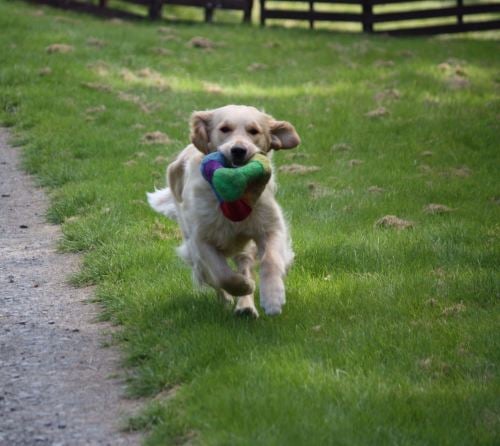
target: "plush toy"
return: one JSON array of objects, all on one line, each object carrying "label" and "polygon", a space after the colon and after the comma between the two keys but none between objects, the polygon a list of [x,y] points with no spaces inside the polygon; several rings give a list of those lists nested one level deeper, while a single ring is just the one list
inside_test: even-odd
[{"label": "plush toy", "polygon": [[252,157],[248,163],[240,167],[232,167],[229,161],[219,152],[214,152],[205,156],[200,167],[202,175],[211,186],[220,204],[220,208],[224,216],[230,220],[237,222],[244,220],[252,211],[252,207],[260,196],[271,176],[271,166],[267,157],[262,154],[257,154]]}]

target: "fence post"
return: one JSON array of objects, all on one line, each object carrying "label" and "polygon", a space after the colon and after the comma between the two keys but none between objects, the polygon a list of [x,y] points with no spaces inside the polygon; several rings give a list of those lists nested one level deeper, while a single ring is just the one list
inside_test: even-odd
[{"label": "fence post", "polygon": [[309,11],[310,15],[309,22],[310,29],[313,29],[314,27],[314,18],[313,20],[312,15],[314,12],[314,0],[310,0],[309,3]]},{"label": "fence post", "polygon": [[251,23],[252,14],[253,6],[253,0],[247,0],[247,4],[244,11],[243,20],[244,23]]},{"label": "fence post", "polygon": [[151,20],[156,20],[160,18],[161,18],[161,13],[163,4],[163,0],[150,0],[148,15]]},{"label": "fence post", "polygon": [[373,15],[373,10],[372,1],[370,0],[363,0],[362,3],[362,18],[363,32],[370,33],[374,32],[373,31],[373,21],[372,23]]},{"label": "fence post", "polygon": [[213,15],[215,6],[216,5],[211,2],[207,2],[205,6],[205,12],[204,16],[205,18],[205,22],[210,23],[211,23],[213,19]]},{"label": "fence post", "polygon": [[457,22],[459,26],[462,26],[463,24],[463,13],[462,9],[463,5],[463,0],[457,0],[457,9],[458,7],[457,16]]}]

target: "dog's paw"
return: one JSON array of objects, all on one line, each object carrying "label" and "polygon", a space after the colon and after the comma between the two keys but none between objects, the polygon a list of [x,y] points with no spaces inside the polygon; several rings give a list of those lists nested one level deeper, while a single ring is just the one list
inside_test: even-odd
[{"label": "dog's paw", "polygon": [[228,293],[233,296],[243,296],[248,295],[253,293],[255,289],[255,283],[253,280],[246,277],[241,274],[236,274],[236,273],[224,280],[221,287]]},{"label": "dog's paw", "polygon": [[257,309],[254,307],[239,307],[241,308],[236,307],[234,311],[235,315],[242,317],[247,317],[257,319],[259,316]]},{"label": "dog's paw", "polygon": [[286,301],[285,294],[285,289],[282,281],[283,280],[279,279],[274,281],[265,281],[261,282],[260,291],[260,303],[266,314],[272,316],[281,314],[282,308]]},{"label": "dog's paw", "polygon": [[281,314],[282,310],[282,305],[270,304],[272,305],[263,305],[264,310],[267,316],[276,316]]},{"label": "dog's paw", "polygon": [[244,316],[254,318],[258,318],[259,316],[257,309],[255,307],[253,300],[253,295],[241,297],[238,300],[236,307],[234,311],[237,316]]}]

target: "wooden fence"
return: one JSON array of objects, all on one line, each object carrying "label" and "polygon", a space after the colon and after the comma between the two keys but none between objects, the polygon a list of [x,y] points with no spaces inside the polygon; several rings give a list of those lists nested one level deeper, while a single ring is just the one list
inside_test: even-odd
[{"label": "wooden fence", "polygon": [[[434,1],[412,0],[260,0],[260,24],[265,25],[267,20],[271,19],[307,21],[312,29],[317,21],[336,23],[354,23],[356,27],[368,33],[379,32],[397,35],[414,34],[430,34],[500,29],[500,0],[448,0]],[[205,13],[205,21],[211,21],[214,11],[218,9],[229,9],[243,11],[243,22],[250,22],[252,16],[253,0],[121,0],[130,3],[145,5],[149,18],[156,19],[161,18],[163,5],[176,5],[202,8]],[[122,9],[116,9],[114,2],[111,9],[107,0],[28,0],[37,3],[42,3],[102,15],[131,18],[139,16]],[[332,6],[336,9],[328,11]],[[433,4],[439,5],[431,8]]]},{"label": "wooden fence", "polygon": [[[162,9],[164,5],[171,5],[193,7],[197,7],[204,10],[205,21],[209,22],[212,21],[214,12],[221,9],[243,11],[243,22],[250,22],[252,13],[253,4],[253,0],[121,0],[121,2],[145,6],[147,15],[151,19],[160,19],[162,14]],[[107,0],[27,0],[36,3],[40,3],[48,5],[101,16],[110,17],[115,17],[127,19],[140,19],[145,17],[137,13],[129,11],[117,2],[110,2]]]},{"label": "wooden fence", "polygon": [[[312,29],[316,21],[343,22],[350,22],[360,24],[364,32],[381,32],[398,35],[411,34],[429,34],[500,29],[500,1],[476,1],[458,0],[437,2],[442,6],[431,8],[420,5],[427,3],[419,0],[285,0],[260,0],[261,4],[260,24],[265,25],[267,19],[287,19],[308,21]],[[347,12],[314,10],[317,4],[326,5],[353,5],[358,7],[356,12]],[[308,9],[287,9],[268,5],[277,5],[286,1],[286,5],[304,5]],[[377,24],[389,24],[393,26],[385,27],[379,29]],[[425,23],[435,19],[440,19],[441,23]],[[416,26],[409,21],[419,21]],[[478,16],[480,20],[469,20]],[[410,22],[410,26],[402,24]],[[383,7],[390,4],[389,8]]]},{"label": "wooden fence", "polygon": [[211,22],[212,20],[214,11],[219,9],[234,10],[238,10],[243,11],[243,22],[250,22],[253,4],[253,0],[124,0],[129,2],[133,1],[143,2],[149,5],[149,17],[153,19],[161,18],[161,10],[163,5],[175,5],[182,6],[199,7],[204,9],[206,22]]}]

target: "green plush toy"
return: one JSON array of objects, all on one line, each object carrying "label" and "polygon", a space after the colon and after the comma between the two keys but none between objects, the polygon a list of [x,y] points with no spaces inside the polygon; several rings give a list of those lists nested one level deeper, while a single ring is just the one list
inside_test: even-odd
[{"label": "green plush toy", "polygon": [[225,217],[233,221],[238,222],[244,220],[252,211],[252,207],[260,196],[271,176],[271,166],[267,157],[260,153],[253,156],[248,163],[240,167],[233,167],[221,152],[214,152],[205,156],[200,167],[202,175],[211,186],[219,201],[221,210]]}]

